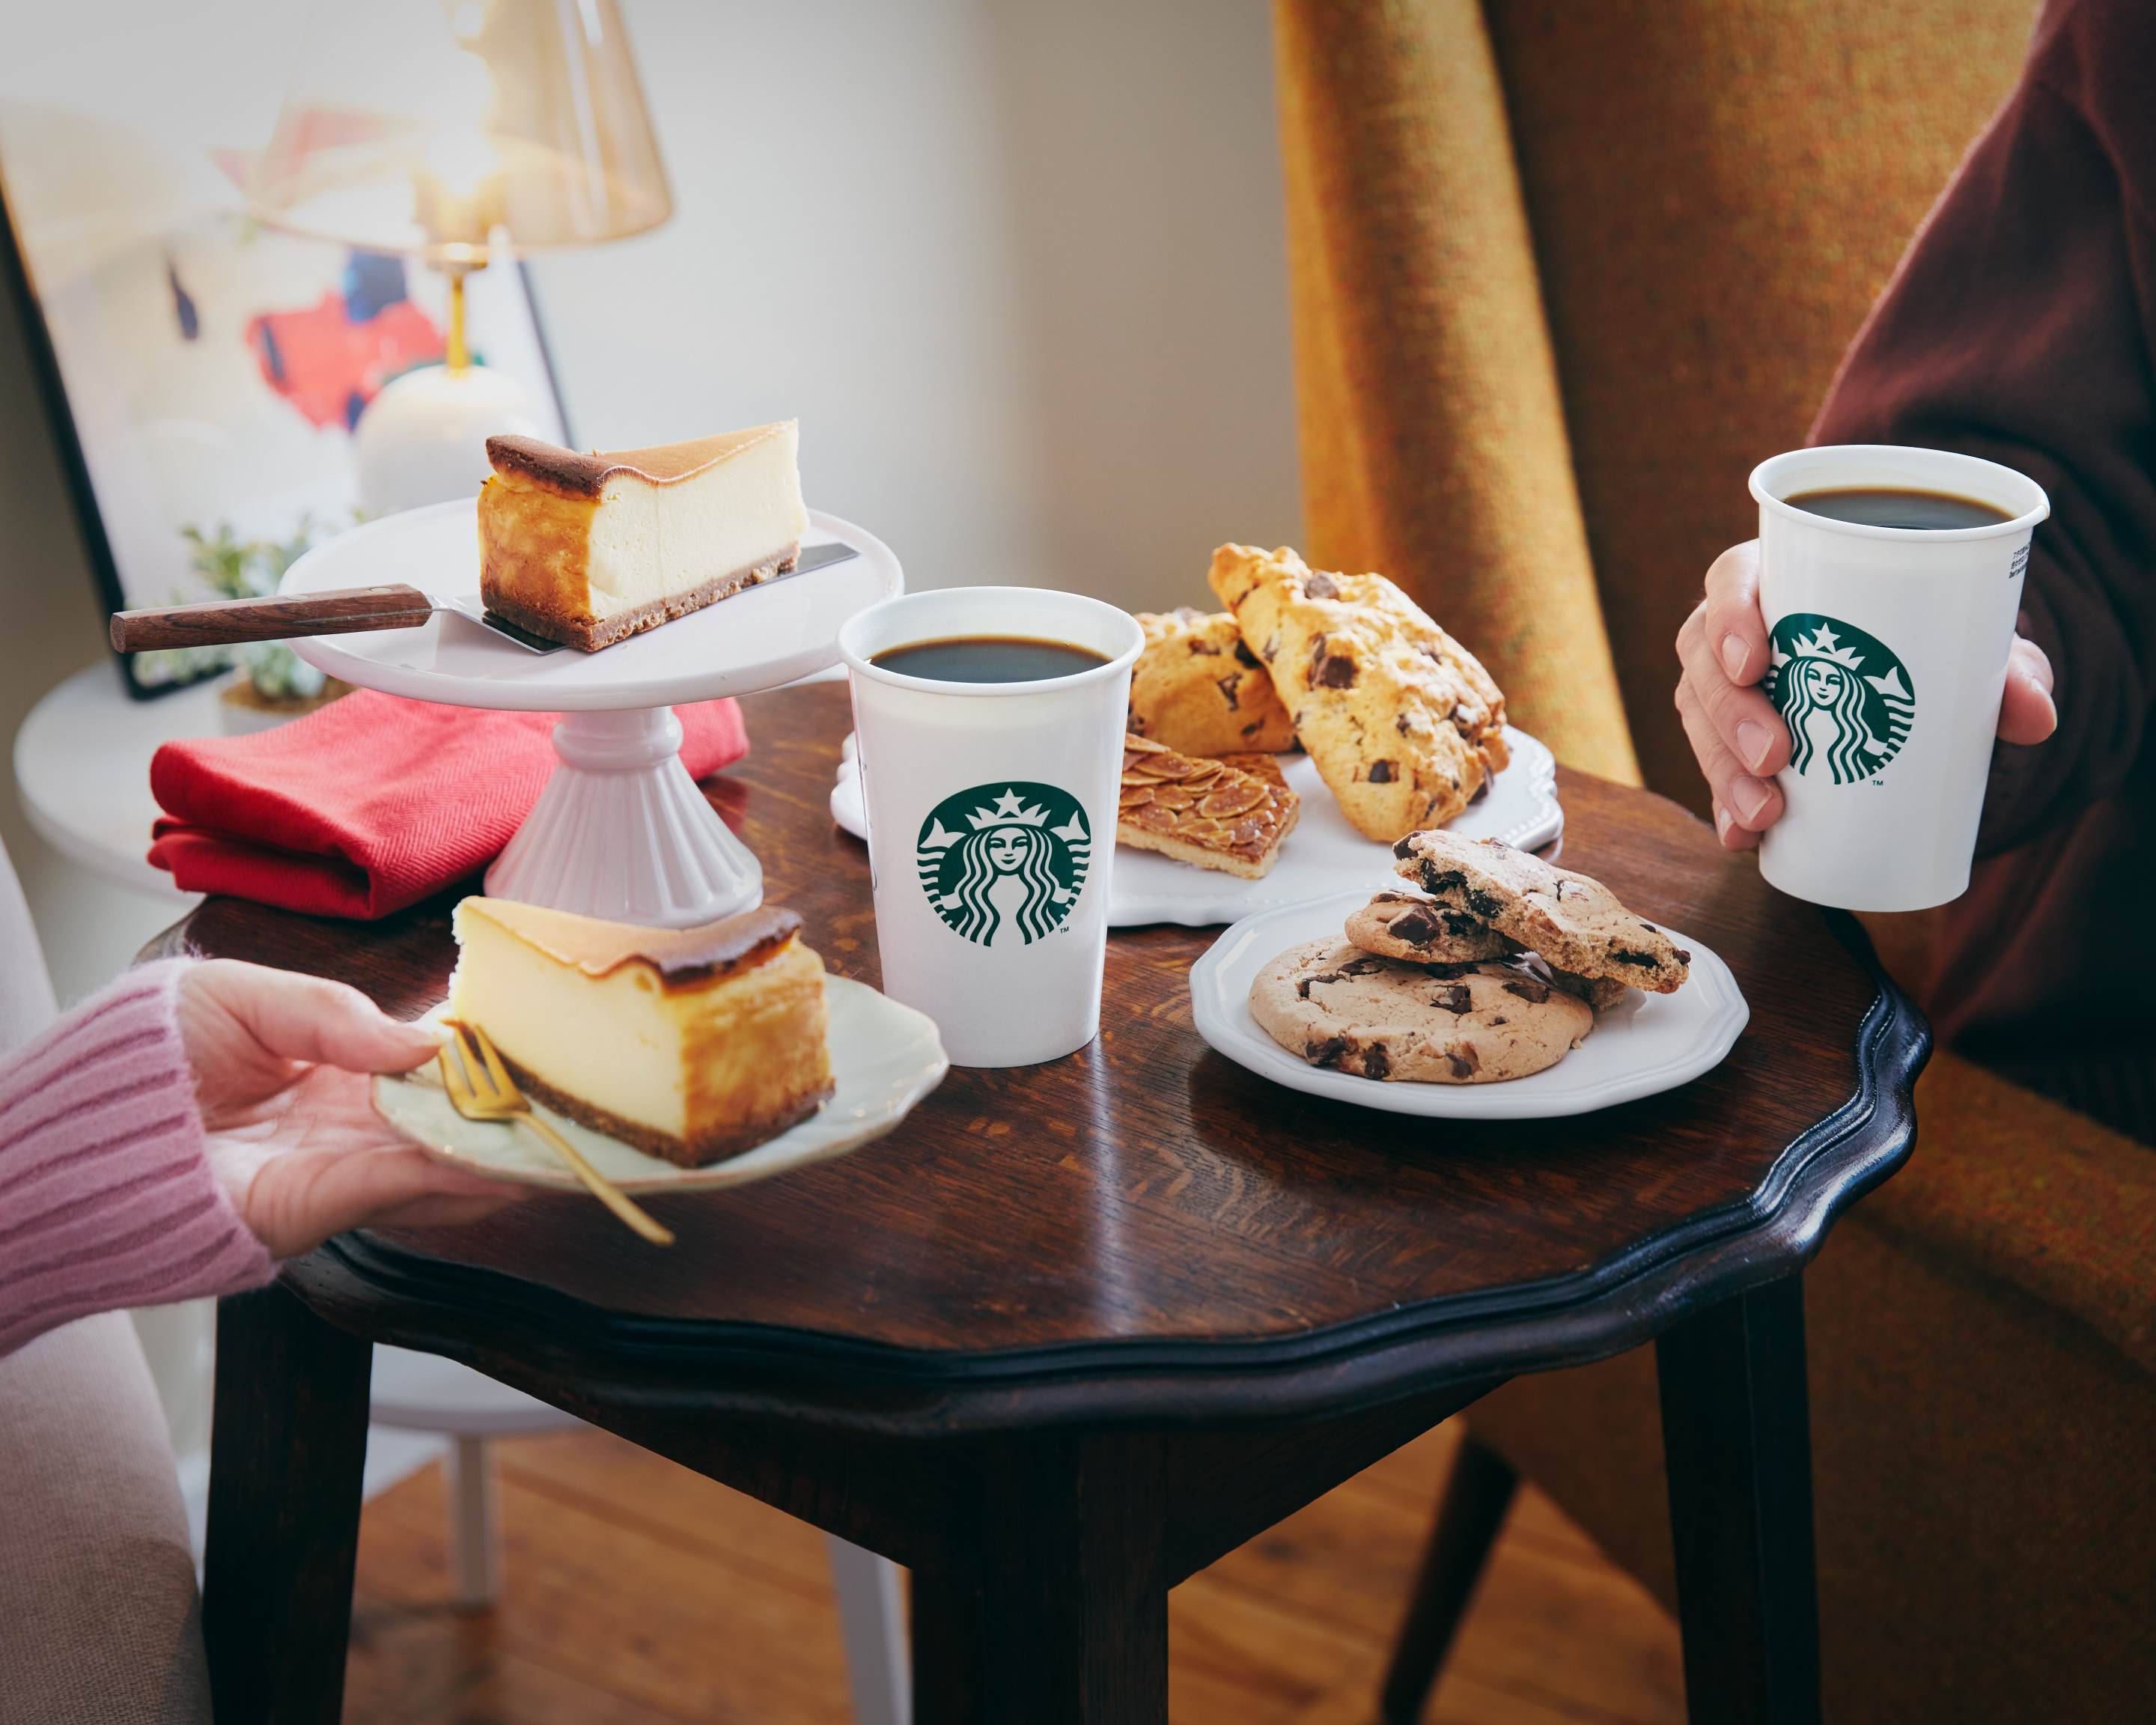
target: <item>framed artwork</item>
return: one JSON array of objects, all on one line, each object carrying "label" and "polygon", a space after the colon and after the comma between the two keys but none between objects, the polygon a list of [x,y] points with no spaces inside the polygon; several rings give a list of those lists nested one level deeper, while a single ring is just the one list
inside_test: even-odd
[{"label": "framed artwork", "polygon": [[[300,42],[306,9],[282,0],[206,0],[184,7],[145,8],[131,0],[75,0],[12,19],[9,54],[0,57],[0,276],[16,299],[105,611],[187,602],[270,584],[298,552],[357,520],[353,426],[381,388],[408,369],[441,360],[445,339],[447,282],[423,265],[264,229],[245,210],[251,152],[268,138]],[[474,359],[513,374],[548,437],[569,440],[527,274],[515,264],[475,272],[467,290]],[[121,657],[131,692],[148,696],[223,669],[223,649]]]}]

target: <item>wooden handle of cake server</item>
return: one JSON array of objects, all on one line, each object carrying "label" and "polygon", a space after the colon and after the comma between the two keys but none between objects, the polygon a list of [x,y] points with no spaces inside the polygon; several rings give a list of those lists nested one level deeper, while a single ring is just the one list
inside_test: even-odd
[{"label": "wooden handle of cake server", "polygon": [[212,601],[169,608],[128,610],[112,615],[109,634],[115,650],[124,652],[281,639],[295,637],[418,627],[426,623],[434,607],[426,593],[409,585],[391,584],[292,596]]}]

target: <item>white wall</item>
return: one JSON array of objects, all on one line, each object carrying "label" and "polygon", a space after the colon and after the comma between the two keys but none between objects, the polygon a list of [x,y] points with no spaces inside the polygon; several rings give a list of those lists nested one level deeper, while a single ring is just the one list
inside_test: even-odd
[{"label": "white wall", "polygon": [[1207,555],[1222,539],[1293,540],[1298,524],[1282,214],[1266,8],[1247,0],[927,0],[701,4],[691,0],[628,0],[624,9],[677,200],[674,222],[648,238],[540,261],[535,270],[577,437],[598,448],[683,437],[773,417],[799,417],[810,501],[875,530],[896,549],[916,587],[1008,580],[1083,588],[1138,608],[1202,600]]}]

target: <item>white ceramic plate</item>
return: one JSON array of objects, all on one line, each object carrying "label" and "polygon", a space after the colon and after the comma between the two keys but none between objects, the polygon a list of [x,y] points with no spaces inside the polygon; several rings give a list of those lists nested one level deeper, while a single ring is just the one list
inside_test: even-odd
[{"label": "white ceramic plate", "polygon": [[[572,649],[535,655],[461,616],[437,613],[423,628],[294,639],[293,649],[310,664],[357,685],[438,703],[515,711],[622,711],[750,693],[798,678],[837,662],[836,631],[855,612],[904,590],[898,559],[874,536],[836,517],[814,511],[804,546],[842,540],[861,552],[850,560],[757,587],[592,655]],[[476,501],[458,501],[384,517],[337,536],[295,561],[280,586],[285,594],[393,583],[408,583],[439,599],[479,593]]]},{"label": "white ceramic plate", "polygon": [[1666,928],[1671,940],[1692,953],[1688,981],[1671,995],[1632,991],[1622,1004],[1600,1014],[1585,1042],[1553,1067],[1523,1078],[1478,1085],[1380,1081],[1310,1065],[1280,1046],[1254,1019],[1247,1005],[1250,987],[1264,966],[1284,949],[1320,938],[1340,939],[1345,919],[1368,896],[1351,892],[1251,916],[1228,929],[1191,969],[1189,984],[1196,1028],[1211,1047],[1248,1070],[1294,1090],[1387,1111],[1442,1118],[1532,1119],[1585,1113],[1674,1088],[1719,1065],[1748,1020],[1748,1008],[1726,963],[1695,938]]},{"label": "white ceramic plate", "polygon": [[[1353,886],[1398,886],[1390,849],[1362,837],[1348,823],[1307,755],[1282,756],[1286,781],[1302,799],[1298,824],[1285,840],[1273,869],[1262,879],[1250,880],[1179,862],[1158,854],[1119,846],[1115,854],[1109,913],[1110,926],[1122,927],[1163,922],[1205,927]],[[1555,762],[1548,748],[1530,735],[1508,726],[1509,765],[1493,780],[1490,793],[1448,824],[1447,830],[1471,839],[1496,838],[1521,849],[1536,850],[1561,835],[1564,818],[1555,792]],[[830,802],[833,819],[842,829],[865,840],[865,827],[853,738],[848,736]]]},{"label": "white ceramic plate", "polygon": [[[709,1190],[745,1184],[845,1153],[889,1132],[940,1082],[949,1066],[932,1020],[861,983],[831,975],[826,978],[834,1093],[818,1113],[740,1157],[703,1168],[679,1168],[542,1107],[536,1108],[614,1183],[632,1194]],[[377,1112],[440,1160],[490,1178],[572,1191],[584,1189],[537,1134],[515,1124],[470,1122],[454,1112],[432,1063],[408,1077],[377,1076],[372,1091]]]}]

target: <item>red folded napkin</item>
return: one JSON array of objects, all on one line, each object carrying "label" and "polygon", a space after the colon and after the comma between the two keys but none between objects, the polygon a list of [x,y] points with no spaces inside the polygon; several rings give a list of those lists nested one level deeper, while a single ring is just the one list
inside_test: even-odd
[{"label": "red folded napkin", "polygon": [[[166,743],[151,761],[151,788],[164,814],[154,825],[149,861],[171,873],[182,891],[234,895],[306,913],[370,920],[391,914],[480,870],[505,846],[538,797],[556,762],[549,734],[557,714],[497,712],[425,703],[361,690],[277,729],[250,736]],[[744,756],[748,742],[736,702],[725,699],[675,708],[685,733],[680,758],[699,780]]]}]

